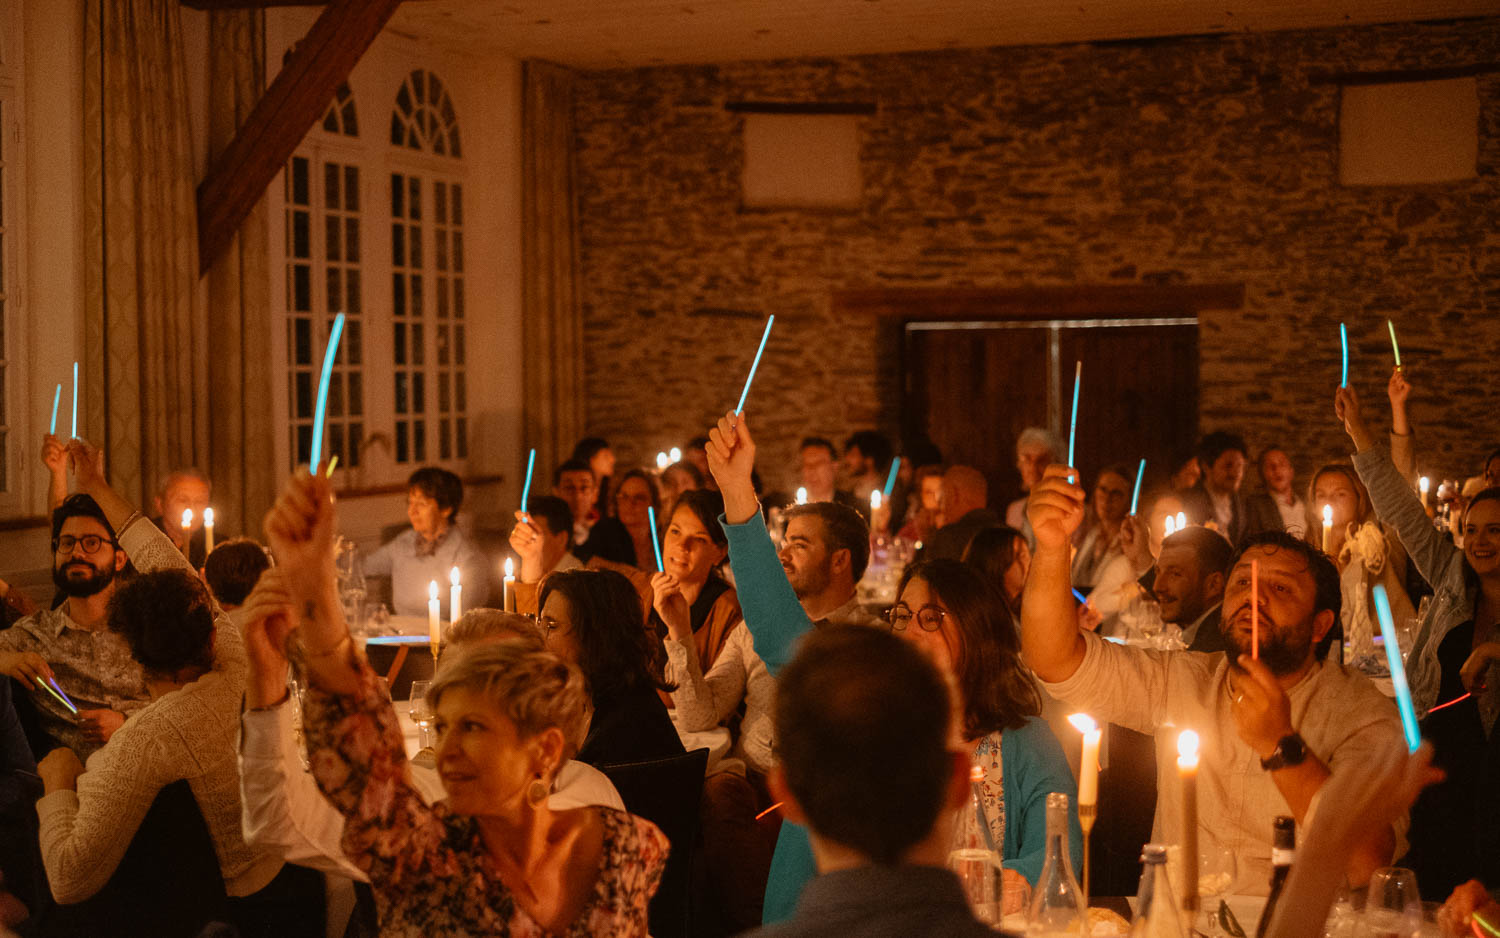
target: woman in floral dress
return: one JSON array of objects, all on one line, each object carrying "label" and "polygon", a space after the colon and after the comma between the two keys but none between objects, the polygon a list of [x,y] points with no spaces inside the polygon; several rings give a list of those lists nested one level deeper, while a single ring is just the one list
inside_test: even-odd
[{"label": "woman in floral dress", "polygon": [[404,742],[393,708],[378,677],[355,651],[340,612],[333,563],[334,509],[326,479],[293,477],[265,524],[292,598],[279,629],[283,636],[298,619],[308,690],[304,704],[305,731],[313,773],[326,796],[346,816],[343,850],[371,879],[383,936],[647,936],[647,905],[659,882],[667,851],[665,836],[647,821],[605,807],[551,811],[546,798],[566,744],[588,719],[588,696],[580,673],[552,654],[505,642],[482,647],[445,663],[429,693],[438,727],[437,766],[449,798],[428,807],[406,779]]}]

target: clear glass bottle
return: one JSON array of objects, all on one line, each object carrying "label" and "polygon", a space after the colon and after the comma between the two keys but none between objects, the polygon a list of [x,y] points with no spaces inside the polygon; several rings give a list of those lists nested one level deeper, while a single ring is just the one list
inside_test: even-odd
[{"label": "clear glass bottle", "polygon": [[960,810],[955,824],[948,862],[949,867],[959,879],[975,917],[986,924],[996,927],[1000,925],[1003,907],[1002,882],[1002,859],[994,843],[983,801],[980,786],[984,771],[976,766],[971,777],[971,796],[965,808]]},{"label": "clear glass bottle", "polygon": [[1143,848],[1142,861],[1144,865],[1130,935],[1134,938],[1184,938],[1184,932],[1178,910],[1178,901],[1167,874],[1167,851],[1164,845],[1148,844]]},{"label": "clear glass bottle", "polygon": [[1086,935],[1087,913],[1084,896],[1072,869],[1068,846],[1069,797],[1062,793],[1050,793],[1047,799],[1047,853],[1043,869],[1034,893],[1028,915],[1027,935],[1036,938],[1079,938]]}]

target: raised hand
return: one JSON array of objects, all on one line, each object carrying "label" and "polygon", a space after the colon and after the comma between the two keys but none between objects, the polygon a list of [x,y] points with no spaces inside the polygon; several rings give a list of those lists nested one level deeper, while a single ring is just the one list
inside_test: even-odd
[{"label": "raised hand", "polygon": [[41,458],[45,466],[54,474],[65,474],[67,469],[67,448],[64,442],[52,433],[44,436]]},{"label": "raised hand", "polygon": [[245,641],[249,670],[246,692],[248,707],[263,708],[276,704],[285,696],[288,657],[287,640],[297,623],[294,608],[283,568],[274,567],[263,572],[243,606],[232,615],[239,623]]},{"label": "raised hand", "polygon": [[676,576],[665,572],[658,572],[650,579],[653,592],[653,607],[666,625],[671,638],[681,641],[690,641],[692,632],[689,606]]},{"label": "raised hand", "polygon": [[74,438],[66,446],[67,454],[78,490],[97,498],[99,493],[110,488],[104,475],[102,455],[96,447],[84,440]]},{"label": "raised hand", "polygon": [[296,473],[288,481],[276,503],[265,519],[265,533],[279,564],[286,570],[288,588],[294,599],[301,599],[313,577],[317,578],[326,570],[333,573],[335,513],[333,505],[331,484],[325,478]]},{"label": "raised hand", "polygon": [[1039,549],[1068,550],[1072,537],[1083,521],[1086,496],[1082,488],[1069,478],[1077,478],[1076,470],[1053,463],[1045,469],[1042,480],[1033,487],[1027,503],[1027,516],[1034,531]]},{"label": "raised hand", "polygon": [[1266,663],[1242,654],[1236,661],[1238,668],[1234,675],[1232,705],[1232,712],[1240,738],[1263,758],[1268,758],[1275,749],[1282,738],[1294,732],[1289,698]]},{"label": "raised hand", "polygon": [[755,462],[756,447],[745,415],[729,412],[710,430],[706,453],[710,470],[724,498],[726,520],[733,524],[743,523],[760,510],[751,477]]},{"label": "raised hand", "polygon": [[542,570],[543,562],[544,536],[531,517],[529,513],[518,511],[514,515],[516,522],[509,537],[509,543],[521,561],[519,577],[521,583],[537,583],[546,571]]},{"label": "raised hand", "polygon": [[1411,387],[1401,369],[1394,370],[1386,388],[1392,411],[1392,432],[1405,436],[1411,432],[1407,412],[1407,403]]},{"label": "raised hand", "polygon": [[1137,575],[1142,574],[1151,567],[1155,559],[1151,552],[1148,519],[1139,515],[1129,515],[1123,521],[1119,535],[1122,551]]},{"label": "raised hand", "polygon": [[1341,387],[1336,390],[1335,399],[1335,412],[1359,453],[1370,448],[1374,442],[1363,417],[1358,395],[1352,387]]}]

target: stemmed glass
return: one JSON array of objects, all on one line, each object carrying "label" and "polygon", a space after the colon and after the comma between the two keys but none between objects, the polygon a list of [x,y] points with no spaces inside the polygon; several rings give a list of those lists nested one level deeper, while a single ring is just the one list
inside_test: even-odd
[{"label": "stemmed glass", "polygon": [[417,726],[419,749],[431,749],[431,730],[433,715],[426,698],[432,682],[424,679],[411,682],[409,701],[409,715]]},{"label": "stemmed glass", "polygon": [[1423,916],[1422,901],[1417,888],[1416,876],[1410,869],[1386,867],[1377,870],[1371,877],[1368,887],[1361,934],[1373,938],[1418,938],[1422,931]]},{"label": "stemmed glass", "polygon": [[1237,877],[1237,863],[1235,853],[1226,846],[1205,844],[1200,840],[1198,885],[1200,898],[1200,907],[1205,911],[1209,930],[1206,934],[1221,936],[1231,934],[1219,917],[1219,909],[1224,897],[1229,895]]}]

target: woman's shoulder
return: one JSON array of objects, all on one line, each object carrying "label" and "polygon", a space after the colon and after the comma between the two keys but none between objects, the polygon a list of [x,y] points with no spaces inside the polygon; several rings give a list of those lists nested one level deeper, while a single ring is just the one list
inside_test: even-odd
[{"label": "woman's shoulder", "polygon": [[596,806],[592,809],[597,812],[603,826],[607,853],[611,856],[637,857],[648,866],[663,863],[670,846],[668,839],[656,824],[644,818],[625,811],[603,806]]},{"label": "woman's shoulder", "polygon": [[1007,756],[1014,755],[1018,758],[1041,762],[1049,762],[1055,758],[1065,760],[1060,742],[1044,717],[1040,716],[1030,716],[1020,727],[1005,730],[1002,735],[1002,748]]}]

